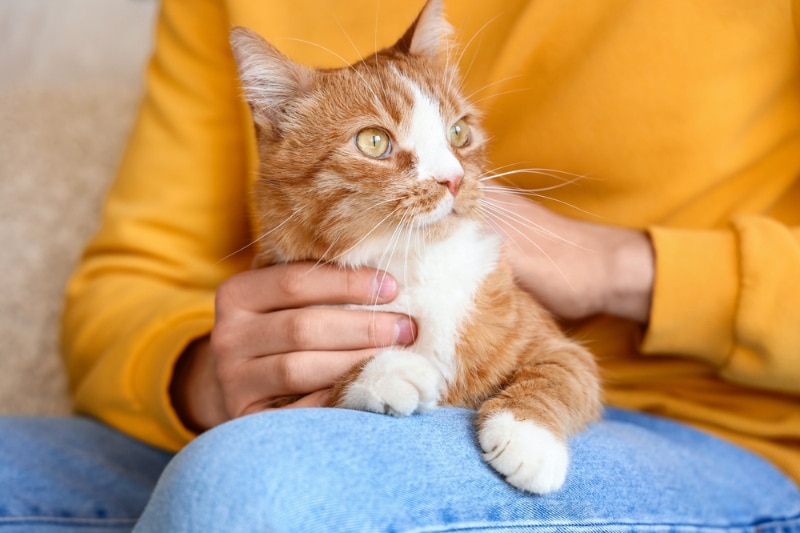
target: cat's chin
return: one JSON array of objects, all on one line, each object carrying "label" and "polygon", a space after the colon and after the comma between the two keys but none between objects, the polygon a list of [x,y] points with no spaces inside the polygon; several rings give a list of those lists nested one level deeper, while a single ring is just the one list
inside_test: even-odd
[{"label": "cat's chin", "polygon": [[473,216],[462,214],[452,211],[445,216],[437,220],[421,226],[421,231],[426,241],[431,242],[436,242],[446,240],[451,236],[460,228],[467,224],[477,224],[478,222]]},{"label": "cat's chin", "polygon": [[439,202],[436,208],[427,214],[419,216],[415,221],[416,225],[424,231],[426,239],[439,240],[445,239],[450,235],[459,227],[465,223],[477,222],[478,217],[476,211],[475,205],[471,202],[460,201],[450,196]]}]

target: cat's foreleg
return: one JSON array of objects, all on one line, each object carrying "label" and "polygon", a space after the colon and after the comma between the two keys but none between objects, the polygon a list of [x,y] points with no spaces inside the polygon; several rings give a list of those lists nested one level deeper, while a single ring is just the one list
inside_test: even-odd
[{"label": "cat's foreleg", "polygon": [[591,354],[579,345],[566,339],[552,339],[533,348],[534,353],[514,374],[505,389],[482,404],[478,413],[478,438],[484,459],[513,486],[532,493],[543,494],[558,490],[565,482],[569,461],[567,438],[581,430],[591,421],[598,417],[601,409],[599,387],[595,364]]},{"label": "cat's foreleg", "polygon": [[425,357],[411,351],[399,350],[388,350],[380,353],[371,359],[355,367],[349,372],[333,388],[327,404],[331,406],[399,416],[405,416],[430,410],[436,407],[439,401],[442,378],[440,373]]}]

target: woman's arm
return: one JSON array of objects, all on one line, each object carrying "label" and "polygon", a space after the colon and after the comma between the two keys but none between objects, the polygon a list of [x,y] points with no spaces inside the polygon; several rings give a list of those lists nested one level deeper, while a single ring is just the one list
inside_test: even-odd
[{"label": "woman's arm", "polygon": [[[514,225],[520,232],[507,230],[507,254],[520,284],[556,314],[572,320],[602,313],[633,320],[647,326],[641,350],[644,355],[676,355],[704,360],[715,367],[720,377],[746,385],[793,393],[800,392],[800,233],[800,228],[787,226],[765,216],[743,216],[733,219],[727,229],[707,230],[652,228],[647,232],[590,223],[566,218],[510,193],[493,193],[491,199],[513,204],[518,220],[527,219],[530,223]],[[507,227],[507,221],[496,226]]]},{"label": "woman's arm", "polygon": [[227,50],[227,24],[221,1],[201,0],[189,3],[165,0],[159,13],[154,54],[146,73],[146,90],[131,137],[105,204],[101,225],[70,282],[62,324],[62,346],[75,407],[156,446],[176,450],[193,436],[181,423],[172,408],[167,388],[176,359],[193,340],[209,333],[214,323],[214,290],[221,281],[246,268],[250,260],[247,253],[231,254],[247,244],[249,238],[245,204],[246,166],[244,115],[238,99],[234,66]]}]

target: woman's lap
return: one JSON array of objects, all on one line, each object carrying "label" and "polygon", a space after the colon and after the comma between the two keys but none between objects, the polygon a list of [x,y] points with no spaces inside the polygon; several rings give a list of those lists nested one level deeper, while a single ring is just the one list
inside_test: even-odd
[{"label": "woman's lap", "polygon": [[780,531],[800,530],[800,493],[795,485],[760,458],[698,431],[650,416],[610,409],[605,420],[571,441],[573,461],[565,488],[544,498],[520,493],[506,484],[482,463],[474,441],[471,411],[444,408],[427,414],[403,419],[352,411],[290,410],[240,419],[203,436],[176,457],[167,469],[139,526],[142,531],[207,531],[223,527],[228,531],[501,531],[524,530],[562,531],[571,527],[587,531],[704,531],[734,529],[768,531],[772,520],[782,520]]},{"label": "woman's lap", "polygon": [[[138,528],[142,531],[458,531],[568,530],[597,531],[800,531],[800,491],[784,476],[757,457],[707,435],[658,418],[610,409],[605,419],[571,441],[573,460],[565,488],[544,498],[515,492],[483,465],[474,443],[471,412],[449,408],[403,419],[352,411],[296,409],[257,415],[235,420],[201,436],[173,459],[162,475]],[[0,418],[0,531],[123,531],[129,528],[144,505],[170,455],[134,441],[102,425],[83,419]]]},{"label": "woman's lap", "polygon": [[86,418],[0,417],[0,532],[88,531],[99,532],[115,532],[130,531],[145,505],[161,472],[172,456],[134,440],[98,422]]}]

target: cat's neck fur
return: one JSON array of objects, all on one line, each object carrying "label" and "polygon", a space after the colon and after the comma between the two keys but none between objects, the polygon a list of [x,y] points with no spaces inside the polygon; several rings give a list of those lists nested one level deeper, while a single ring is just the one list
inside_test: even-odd
[{"label": "cat's neck fur", "polygon": [[390,258],[385,250],[393,248],[381,238],[375,239],[342,258],[342,264],[350,266],[368,266],[389,272],[397,281],[401,289],[399,296],[391,303],[381,306],[382,310],[406,314],[415,318],[419,328],[414,349],[430,355],[432,364],[437,367],[446,383],[451,383],[456,375],[455,347],[462,332],[462,326],[473,311],[475,296],[487,276],[497,268],[500,252],[500,237],[488,232],[476,221],[463,219],[446,239],[426,243],[414,242],[414,236],[407,242],[398,242]]},{"label": "cat's neck fur", "polygon": [[499,237],[489,232],[476,221],[469,219],[462,219],[455,224],[446,238],[433,241],[421,239],[420,232],[409,231],[373,236],[352,250],[342,255],[336,262],[345,267],[369,267],[388,272],[403,286],[415,285],[419,283],[428,283],[432,276],[443,275],[457,277],[459,272],[479,263],[496,265],[500,242]]}]

